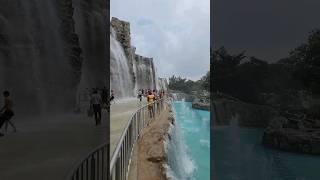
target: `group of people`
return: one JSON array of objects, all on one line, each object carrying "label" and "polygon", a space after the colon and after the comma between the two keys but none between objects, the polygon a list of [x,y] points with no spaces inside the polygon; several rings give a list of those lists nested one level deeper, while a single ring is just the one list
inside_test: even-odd
[{"label": "group of people", "polygon": [[150,92],[154,95],[156,99],[160,99],[164,96],[165,92],[166,91],[162,90],[158,91],[154,89],[155,90],[147,89],[139,89],[138,92],[138,98],[140,101],[140,102],[142,101],[142,97],[146,97],[148,96]]},{"label": "group of people", "polygon": [[[5,131],[7,131],[8,124],[9,125],[13,128],[14,132],[16,132],[16,128],[12,122],[11,123],[11,119],[14,115],[13,108],[12,110],[13,105],[12,100],[10,96],[10,92],[9,91],[5,91],[3,92],[4,100],[4,106],[1,108],[0,113],[0,130],[5,123]],[[4,134],[0,133],[0,137],[4,136]]]},{"label": "group of people", "polygon": [[154,89],[155,90],[147,89],[139,89],[138,92],[138,97],[141,103],[143,96],[147,98],[148,109],[150,118],[153,118],[155,114],[154,111],[154,102],[159,99],[162,99],[164,97],[165,93],[165,91],[164,90],[158,91]]}]

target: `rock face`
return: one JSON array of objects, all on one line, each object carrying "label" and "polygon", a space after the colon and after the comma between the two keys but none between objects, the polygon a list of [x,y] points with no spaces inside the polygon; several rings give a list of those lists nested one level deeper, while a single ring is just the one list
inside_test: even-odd
[{"label": "rock face", "polygon": [[317,120],[300,119],[295,117],[289,117],[286,115],[284,116],[280,116],[275,118],[270,122],[268,127],[264,131],[263,140],[263,144],[268,147],[279,149],[287,151],[303,153],[314,154],[320,154],[320,122]]},{"label": "rock face", "polygon": [[135,52],[135,47],[132,46],[131,42],[130,23],[125,21],[119,20],[118,18],[112,17],[111,22],[110,21],[111,26],[115,32],[115,34],[117,41],[121,44],[127,58],[129,70],[129,74],[130,74],[134,85],[134,82],[135,84],[134,68]]},{"label": "rock face", "polygon": [[133,90],[135,85],[133,81],[132,80],[132,74],[130,74],[130,67],[127,56],[126,55],[122,47],[121,42],[117,41],[116,34],[115,30],[111,27],[110,42],[110,88],[115,92],[117,97],[129,97],[133,96],[134,92]]},{"label": "rock face", "polygon": [[111,60],[110,64],[111,70],[111,88],[115,90],[118,97],[131,97],[135,95],[139,89],[157,89],[157,80],[155,68],[153,58],[144,57],[135,53],[136,48],[132,46],[131,42],[130,27],[130,23],[118,19],[114,17],[111,20],[111,27],[112,31],[110,35],[111,42],[110,46],[111,52]]},{"label": "rock face", "polygon": [[272,119],[277,116],[278,116],[278,112],[271,108],[267,106],[258,105],[246,103],[239,101],[232,100],[228,99],[217,99],[211,104],[213,104],[213,108],[215,117],[214,116],[215,124],[218,125],[229,125],[231,120],[234,116],[238,118],[238,122],[240,126],[255,127],[266,127],[271,120]]},{"label": "rock face", "polygon": [[[107,44],[107,39],[100,34],[106,33],[105,21],[92,18],[87,18],[95,15],[103,17],[105,12],[96,8],[102,7],[106,4],[99,0],[93,0],[89,2],[82,0],[65,0],[47,1],[31,0],[27,1],[21,0],[11,1],[5,0],[0,2],[0,91],[7,89],[11,92],[14,103],[14,108],[17,115],[22,114],[37,114],[47,112],[54,112],[69,111],[73,109],[76,103],[77,92],[79,84],[82,78],[84,69],[88,72],[95,72],[101,69],[96,69],[86,61],[103,61],[107,62],[106,46],[101,46],[102,42]],[[94,25],[85,27],[79,24],[82,21],[94,21]],[[92,79],[100,79],[99,83],[106,79],[105,76],[101,77],[100,74],[94,74]],[[89,53],[95,43],[99,44],[93,52]],[[96,29],[92,27],[101,23],[103,24]],[[86,12],[86,17],[80,16],[81,12]]]},{"label": "rock face", "polygon": [[210,104],[208,103],[197,102],[193,102],[192,104],[192,108],[202,110],[210,111]]},{"label": "rock face", "polygon": [[116,35],[117,40],[121,43],[125,52],[128,58],[129,57],[131,56],[131,49],[132,47],[131,42],[130,27],[130,23],[125,21],[119,20],[118,18],[112,17],[111,22],[111,26],[114,28]]}]

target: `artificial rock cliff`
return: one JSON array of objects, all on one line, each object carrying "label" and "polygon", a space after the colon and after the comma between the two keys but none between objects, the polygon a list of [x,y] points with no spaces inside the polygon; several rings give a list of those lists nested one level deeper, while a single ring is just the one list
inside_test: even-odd
[{"label": "artificial rock cliff", "polygon": [[214,125],[229,125],[233,118],[237,118],[239,126],[252,127],[267,127],[267,126],[271,120],[279,115],[277,111],[270,107],[261,105],[257,105],[243,102],[235,100],[222,98],[220,99],[215,99],[212,104],[213,105],[212,109],[214,114]]},{"label": "artificial rock cliff", "polygon": [[[134,96],[138,89],[159,89],[157,86],[157,80],[155,68],[153,58],[144,57],[135,53],[136,49],[131,43],[130,24],[129,22],[122,21],[117,18],[113,17],[110,23],[112,31],[110,34],[111,42],[111,57],[110,62],[111,72],[111,80],[110,85],[112,89],[114,89],[116,94],[121,97],[127,97]],[[124,58],[121,54],[125,54]],[[117,46],[120,44],[120,47]],[[128,88],[128,84],[130,85]]]},{"label": "artificial rock cliff", "polygon": [[104,72],[108,71],[107,64],[108,60],[107,35],[107,26],[105,18],[106,10],[106,2],[101,0],[93,0],[89,1],[81,0],[58,0],[52,1],[26,0],[16,0],[14,1],[4,0],[0,2],[0,91],[7,90],[11,92],[14,103],[14,108],[17,114],[37,114],[47,112],[54,112],[69,111],[73,109],[76,103],[76,99],[79,85],[83,79],[90,79],[82,75],[89,76],[91,80],[97,80],[92,84],[88,84],[88,86],[94,85],[96,86],[106,82],[106,78]]}]

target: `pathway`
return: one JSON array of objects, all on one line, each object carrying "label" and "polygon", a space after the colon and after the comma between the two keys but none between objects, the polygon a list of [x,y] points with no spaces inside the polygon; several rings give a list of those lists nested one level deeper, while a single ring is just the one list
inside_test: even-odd
[{"label": "pathway", "polygon": [[141,107],[147,103],[146,98],[143,97],[143,101],[141,103],[137,98],[133,98],[118,100],[116,100],[115,104],[111,103],[110,114],[110,141],[111,145],[110,150],[111,148],[110,152],[112,155],[117,145],[125,127],[133,113]]},{"label": "pathway", "polygon": [[[40,179],[47,180],[64,180],[66,176],[72,168],[75,162],[84,157],[86,154],[99,145],[106,142],[107,133],[106,128],[107,128],[105,118],[101,126],[94,126],[94,120],[85,116],[84,114],[69,114],[51,117],[20,119],[18,117],[12,118],[18,129],[18,133],[9,133],[0,138],[0,179],[3,180]],[[103,112],[104,117],[106,117],[106,112]]]}]

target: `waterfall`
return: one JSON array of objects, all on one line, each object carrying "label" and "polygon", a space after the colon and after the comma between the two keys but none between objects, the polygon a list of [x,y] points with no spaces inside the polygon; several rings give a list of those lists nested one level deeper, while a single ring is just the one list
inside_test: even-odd
[{"label": "waterfall", "polygon": [[123,49],[122,45],[118,42],[116,38],[116,34],[113,28],[111,26],[110,43],[110,88],[114,91],[116,96],[119,97],[130,97],[134,95],[133,88],[134,90],[134,85],[132,81],[132,77],[129,72],[129,67],[128,60]]},{"label": "waterfall", "polygon": [[4,2],[0,3],[0,34],[1,43],[6,42],[0,48],[0,75],[4,80],[0,82],[0,90],[8,89],[11,93],[15,103],[15,110],[21,112],[38,113],[53,110],[53,106],[63,104],[63,99],[62,94],[68,95],[69,89],[65,86],[72,76],[71,68],[63,48],[65,46],[60,31],[61,21],[58,14],[58,5],[56,1],[44,1],[32,0],[28,1],[22,0],[18,0],[14,2]]},{"label": "waterfall", "polygon": [[135,58],[135,65],[136,65],[135,69],[136,75],[135,73],[136,81],[136,85],[137,89],[156,89],[156,80],[154,67],[153,60],[152,58],[149,58],[138,55],[136,55]]},{"label": "waterfall", "polygon": [[136,95],[138,89],[156,89],[158,80],[155,66],[152,58],[144,57],[135,53],[136,48],[131,45],[130,28],[130,23],[128,22],[122,21],[116,18],[112,18],[111,21],[110,48],[110,70],[111,80],[110,84],[111,88],[115,91],[116,96],[121,98],[126,97],[131,97]]},{"label": "waterfall", "polygon": [[[35,115],[51,113],[69,112],[73,110],[76,104],[76,95],[80,81],[83,71],[95,80],[95,84],[105,85],[107,68],[106,64],[108,58],[106,54],[107,37],[106,33],[107,29],[104,16],[106,7],[104,2],[98,5],[92,6],[93,1],[88,2],[83,0],[58,0],[54,1],[38,0],[17,0],[13,1],[0,1],[0,91],[10,90],[14,104],[14,109],[17,116],[22,115]],[[82,63],[83,55],[85,55],[86,63]],[[102,67],[101,62],[105,62]],[[87,22],[91,22],[88,26]]]},{"label": "waterfall", "polygon": [[158,88],[159,90],[163,90],[167,91],[168,90],[168,86],[167,79],[165,78],[158,78]]},{"label": "waterfall", "polygon": [[191,179],[192,174],[196,168],[193,162],[189,156],[186,151],[187,148],[184,141],[182,132],[178,122],[176,121],[175,125],[171,125],[169,134],[170,134],[171,139],[167,139],[165,143],[165,147],[168,160],[167,171],[167,173],[168,177],[174,180],[178,180],[182,179],[184,180]]}]

